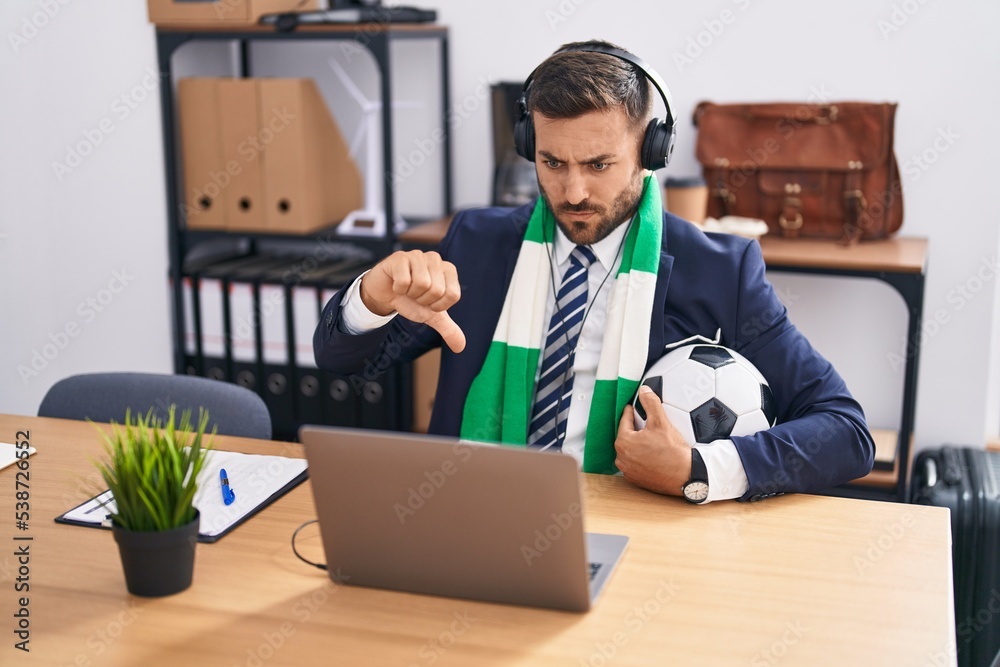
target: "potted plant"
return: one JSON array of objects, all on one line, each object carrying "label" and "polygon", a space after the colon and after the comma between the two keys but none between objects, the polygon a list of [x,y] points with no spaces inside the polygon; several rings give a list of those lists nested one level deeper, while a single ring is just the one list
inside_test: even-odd
[{"label": "potted plant", "polygon": [[124,426],[112,422],[111,434],[104,433],[105,460],[94,462],[113,495],[114,506],[111,510],[112,530],[117,542],[129,593],[142,596],[162,596],[179,592],[189,587],[192,579],[195,547],[199,530],[199,513],[193,504],[199,475],[212,442],[206,442],[207,411],[201,410],[197,428],[193,430],[189,412],[185,411],[175,426],[175,407],[171,406],[165,425],[151,411],[133,420],[127,412]]}]

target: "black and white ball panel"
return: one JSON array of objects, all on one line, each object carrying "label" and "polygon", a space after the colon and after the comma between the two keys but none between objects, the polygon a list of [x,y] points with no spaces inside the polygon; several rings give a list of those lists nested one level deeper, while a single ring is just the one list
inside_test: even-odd
[{"label": "black and white ball panel", "polygon": [[[679,348],[670,352],[652,365],[641,383],[651,387],[660,398],[666,415],[689,444],[708,443],[733,436],[748,435],[770,428],[776,422],[776,411],[772,394],[765,378],[745,357],[723,346],[698,344]],[[645,412],[636,396],[636,428],[644,428]]]}]

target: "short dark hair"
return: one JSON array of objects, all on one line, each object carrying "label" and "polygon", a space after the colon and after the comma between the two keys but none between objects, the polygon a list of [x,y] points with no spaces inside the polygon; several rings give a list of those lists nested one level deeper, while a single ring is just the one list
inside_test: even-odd
[{"label": "short dark hair", "polygon": [[608,54],[574,50],[581,47],[594,46],[624,50],[606,41],[592,40],[564,44],[535,69],[527,94],[527,107],[529,112],[536,111],[549,118],[562,119],[575,118],[589,112],[623,107],[631,128],[645,127],[651,115],[652,99],[650,83],[644,74],[631,63]]}]

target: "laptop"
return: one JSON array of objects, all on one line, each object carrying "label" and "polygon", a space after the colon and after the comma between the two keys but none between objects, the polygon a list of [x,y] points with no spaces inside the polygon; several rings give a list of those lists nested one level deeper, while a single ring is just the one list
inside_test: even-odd
[{"label": "laptop", "polygon": [[607,582],[627,546],[627,536],[584,533],[578,464],[571,456],[516,447],[504,447],[448,438],[404,433],[307,425],[300,428],[299,439],[304,445],[328,569],[338,583],[487,601],[586,612]]}]

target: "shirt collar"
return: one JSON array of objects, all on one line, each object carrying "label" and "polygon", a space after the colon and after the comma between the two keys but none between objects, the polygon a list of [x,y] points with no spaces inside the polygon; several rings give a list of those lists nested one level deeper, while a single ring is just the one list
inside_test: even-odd
[{"label": "shirt collar", "polygon": [[[606,271],[611,271],[618,254],[619,247],[623,240],[625,234],[631,225],[623,222],[604,239],[590,246],[598,260]],[[553,254],[556,265],[560,266],[566,262],[576,245],[565,236],[560,227],[556,225],[556,231],[553,249]]]}]

